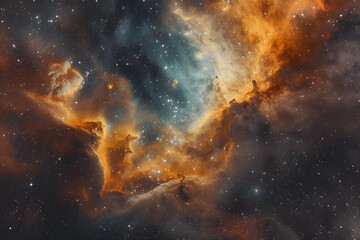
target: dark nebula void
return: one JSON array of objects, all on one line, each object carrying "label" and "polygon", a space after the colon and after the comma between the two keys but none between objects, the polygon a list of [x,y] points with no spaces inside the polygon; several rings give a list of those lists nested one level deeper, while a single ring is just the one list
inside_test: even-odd
[{"label": "dark nebula void", "polygon": [[281,240],[309,239],[360,240],[360,17],[358,0],[176,0],[39,0],[19,1],[1,0],[0,7],[0,239],[206,239]]}]

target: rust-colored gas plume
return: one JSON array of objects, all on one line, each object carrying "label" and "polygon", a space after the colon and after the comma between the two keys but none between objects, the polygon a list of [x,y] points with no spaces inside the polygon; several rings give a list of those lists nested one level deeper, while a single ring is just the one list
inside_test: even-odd
[{"label": "rust-colored gas plume", "polygon": [[[61,62],[51,65],[49,69],[49,91],[47,96],[29,93],[30,98],[40,103],[42,108],[56,119],[72,127],[80,129],[99,138],[98,143],[91,147],[98,156],[104,172],[103,192],[119,192],[128,195],[146,192],[169,180],[192,176],[204,176],[225,170],[228,166],[227,156],[232,147],[231,128],[234,120],[229,116],[228,103],[237,104],[249,104],[271,98],[287,91],[292,83],[283,81],[279,74],[285,66],[296,66],[302,64],[312,53],[316,47],[327,39],[331,33],[331,25],[327,20],[336,16],[338,11],[346,6],[342,1],[334,1],[327,3],[321,0],[312,1],[308,0],[296,1],[275,0],[269,1],[254,0],[244,1],[232,1],[214,0],[207,3],[201,11],[195,8],[192,1],[175,5],[172,9],[172,17],[177,18],[183,22],[186,36],[198,47],[197,57],[211,56],[215,70],[212,95],[213,102],[204,115],[186,131],[180,130],[170,124],[166,125],[160,130],[162,137],[155,143],[139,142],[141,117],[136,112],[136,105],[132,98],[131,87],[126,79],[108,74],[103,74],[104,87],[95,94],[92,101],[80,103],[77,107],[76,97],[81,88],[84,79],[76,69],[72,68],[69,62]],[[126,120],[115,123],[108,123],[103,110],[112,98],[106,97],[113,92],[120,92],[121,98],[111,103],[123,106]]]},{"label": "rust-colored gas plume", "polygon": [[186,29],[185,34],[196,43],[199,48],[199,59],[210,54],[215,65],[216,73],[214,84],[218,91],[217,101],[222,97],[225,103],[233,99],[246,100],[247,92],[251,91],[251,79],[256,80],[261,91],[266,91],[275,86],[283,90],[287,87],[284,82],[282,87],[278,86],[277,79],[272,79],[286,66],[297,66],[305,62],[309,57],[314,55],[318,46],[329,38],[334,29],[333,21],[339,17],[349,3],[345,1],[302,0],[298,1],[273,0],[269,1],[257,0],[242,1],[232,0],[213,0],[207,2],[200,11],[195,6],[195,1],[188,1],[183,5],[175,5],[174,10],[175,15],[185,23]]}]

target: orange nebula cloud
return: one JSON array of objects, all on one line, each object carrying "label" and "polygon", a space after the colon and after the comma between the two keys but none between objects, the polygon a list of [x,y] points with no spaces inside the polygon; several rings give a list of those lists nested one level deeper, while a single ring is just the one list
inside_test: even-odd
[{"label": "orange nebula cloud", "polygon": [[[146,192],[167,181],[185,176],[192,176],[205,175],[222,170],[225,163],[226,155],[231,145],[226,135],[218,136],[217,131],[207,131],[208,125],[197,132],[182,132],[173,126],[169,125],[165,126],[161,130],[161,139],[155,143],[145,143],[137,141],[137,124],[134,111],[134,104],[132,100],[129,86],[126,79],[104,75],[104,89],[99,91],[94,95],[94,99],[83,103],[78,103],[81,107],[77,107],[76,96],[81,87],[83,77],[67,62],[53,64],[49,69],[50,83],[49,95],[43,96],[29,92],[28,96],[39,104],[42,109],[53,117],[64,124],[83,131],[92,136],[97,137],[98,141],[91,147],[98,156],[104,172],[103,192],[120,192],[124,194],[129,194]],[[113,123],[108,122],[104,115],[105,106],[98,108],[101,102],[108,104],[115,104],[123,106],[127,111],[126,120]],[[221,117],[211,120],[211,124],[216,125],[215,129],[226,128],[226,124]],[[112,100],[108,98],[110,92],[118,92],[122,97]],[[90,109],[89,105],[97,105]],[[86,111],[82,110],[83,106],[86,106]],[[208,141],[201,140],[208,139]]]},{"label": "orange nebula cloud", "polygon": [[211,56],[215,65],[215,71],[217,76],[214,83],[218,93],[217,101],[223,104],[235,99],[243,99],[247,92],[251,91],[251,80],[255,79],[259,84],[259,88],[264,91],[274,84],[269,79],[276,74],[286,65],[298,64],[307,58],[318,45],[328,39],[331,33],[331,24],[327,22],[329,18],[333,17],[348,5],[343,1],[334,1],[330,3],[320,0],[313,1],[309,0],[293,1],[263,1],[259,0],[239,1],[214,0],[204,6],[205,10],[200,11],[195,8],[192,1],[186,1],[185,5],[177,5],[172,12],[186,24],[186,34],[199,48],[198,57]]},{"label": "orange nebula cloud", "polygon": [[[181,130],[169,124],[160,129],[161,137],[155,142],[149,143],[141,141],[140,122],[142,117],[137,111],[130,86],[126,79],[106,73],[101,76],[103,84],[91,99],[77,102],[76,98],[84,79],[76,69],[72,68],[69,62],[56,63],[50,66],[48,74],[51,88],[46,96],[29,93],[30,98],[39,103],[43,109],[64,124],[83,131],[92,136],[97,137],[97,143],[91,146],[98,158],[103,170],[104,178],[102,193],[117,192],[127,195],[145,194],[160,185],[175,179],[185,180],[189,177],[210,176],[230,169],[229,156],[233,147],[232,127],[235,121],[242,121],[234,117],[232,106],[241,109],[247,109],[263,100],[280,94],[289,87],[278,75],[283,67],[299,64],[311,54],[311,49],[327,39],[331,28],[327,25],[323,27],[324,13],[332,15],[341,4],[328,5],[320,0],[315,1],[305,0],[293,2],[285,1],[232,1],[214,0],[201,12],[192,7],[191,3],[174,7],[173,15],[183,21],[186,30],[185,34],[198,48],[198,57],[211,56],[216,72],[211,93],[214,102],[209,103],[208,111],[186,130]],[[121,120],[112,123],[106,116],[106,108],[111,105],[121,106],[122,110]],[[308,33],[309,26],[315,27],[318,32]],[[179,83],[175,79],[172,83],[172,89]],[[87,195],[83,192],[83,198],[88,199]],[[110,97],[116,93],[117,98]],[[186,7],[191,10],[185,12]]]}]

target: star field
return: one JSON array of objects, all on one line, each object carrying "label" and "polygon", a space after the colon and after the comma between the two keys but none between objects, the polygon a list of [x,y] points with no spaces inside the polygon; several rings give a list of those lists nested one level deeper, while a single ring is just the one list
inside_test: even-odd
[{"label": "star field", "polygon": [[321,239],[360,240],[360,69],[358,57],[360,53],[359,4],[357,0],[312,1],[308,0],[289,1],[183,0],[87,0],[15,1],[3,0],[0,6],[0,239],[219,239],[274,240]]}]

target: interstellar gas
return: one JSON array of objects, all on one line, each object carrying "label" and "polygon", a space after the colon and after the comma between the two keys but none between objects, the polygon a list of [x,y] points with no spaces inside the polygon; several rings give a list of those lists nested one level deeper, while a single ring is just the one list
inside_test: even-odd
[{"label": "interstellar gas", "polygon": [[[131,90],[127,80],[119,77],[103,75],[103,81],[107,83],[108,91],[105,95],[115,93],[122,99],[116,102],[128,110],[120,113],[125,116],[126,122],[108,124],[106,117],[97,112],[79,112],[75,106],[76,96],[81,89],[83,78],[77,70],[73,69],[68,61],[51,65],[49,71],[49,95],[43,96],[29,95],[55,118],[72,127],[81,129],[99,138],[97,145],[92,148],[98,156],[104,172],[105,180],[102,192],[117,191],[126,194],[146,192],[163,183],[181,176],[203,176],[224,170],[228,164],[228,155],[233,145],[231,138],[231,128],[233,119],[226,119],[229,109],[228,103],[235,104],[253,104],[271,95],[275,97],[283,92],[288,86],[282,82],[277,82],[280,77],[276,76],[283,67],[293,64],[299,64],[310,55],[318,45],[326,40],[331,34],[329,24],[326,25],[324,14],[328,17],[337,14],[331,10],[341,11],[342,4],[329,5],[322,1],[247,1],[209,1],[200,12],[190,3],[174,7],[172,16],[180,19],[184,25],[184,34],[198,47],[197,58],[210,58],[214,75],[207,97],[212,100],[203,116],[198,116],[203,120],[187,129],[178,129],[170,123],[165,123],[160,131],[161,137],[158,141],[150,143],[138,143],[141,120],[137,122],[134,118],[136,104],[132,102]],[[109,101],[101,96],[99,101]],[[308,32],[311,25],[312,32]]]},{"label": "interstellar gas", "polygon": [[[261,179],[277,165],[275,158],[291,158],[285,154],[281,155],[279,148],[290,149],[289,153],[310,151],[310,147],[300,140],[294,144],[281,140],[297,134],[300,128],[291,129],[291,121],[297,122],[295,113],[286,113],[294,103],[291,99],[303,94],[306,89],[320,89],[326,74],[320,65],[322,48],[338,29],[336,24],[355,7],[351,1],[303,0],[217,0],[197,1],[186,0],[182,1],[164,1],[159,19],[163,22],[155,37],[174,38],[172,49],[177,51],[166,64],[165,57],[172,50],[159,43],[159,48],[146,45],[146,35],[150,41],[153,36],[149,31],[133,25],[131,17],[121,21],[116,33],[119,48],[123,48],[129,42],[143,49],[142,54],[148,55],[149,63],[134,60],[131,64],[143,72],[152,64],[166,65],[156,68],[165,76],[163,81],[150,74],[143,79],[133,79],[130,74],[113,71],[105,62],[92,56],[89,64],[95,65],[96,71],[90,79],[91,73],[73,60],[50,54],[51,45],[45,46],[41,37],[28,36],[26,42],[31,46],[21,51],[28,52],[43,49],[41,61],[23,59],[17,53],[5,28],[1,28],[0,35],[3,51],[0,60],[4,92],[0,110],[6,118],[0,128],[5,133],[1,142],[1,173],[12,176],[44,175],[50,165],[54,168],[64,158],[87,166],[76,172],[70,172],[63,184],[59,181],[57,190],[65,201],[79,201],[82,215],[93,217],[108,215],[127,217],[140,209],[144,210],[143,214],[165,224],[183,224],[184,219],[199,226],[190,230],[175,230],[179,235],[195,239],[216,239],[219,235],[227,239],[263,239],[267,236],[276,236],[280,239],[301,239],[289,227],[284,225],[269,213],[246,214],[218,205],[228,192],[220,189],[235,189],[236,185],[257,171],[262,173]],[[25,113],[25,124],[10,123],[9,118]],[[181,220],[172,220],[166,212],[175,210],[181,216]],[[72,23],[70,17],[60,24],[65,31]],[[35,158],[56,160],[41,164],[33,162]],[[25,138],[34,144],[19,147]],[[28,161],[24,161],[27,151],[34,151]],[[51,148],[50,153],[42,153],[43,148]],[[162,85],[155,88],[145,81]],[[176,236],[164,229],[166,236]],[[31,66],[31,60],[42,67]],[[28,84],[24,78],[35,79]],[[14,71],[18,63],[25,64]],[[62,179],[62,173],[52,169]],[[164,106],[172,106],[168,113]],[[20,95],[19,100],[8,100]],[[74,35],[86,35],[80,31]],[[144,40],[132,40],[141,36]],[[140,54],[131,57],[138,60]],[[153,52],[161,52],[159,57]],[[51,132],[55,137],[47,137]]]}]

